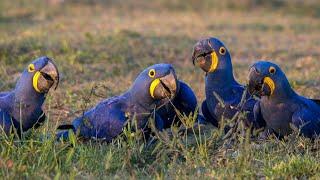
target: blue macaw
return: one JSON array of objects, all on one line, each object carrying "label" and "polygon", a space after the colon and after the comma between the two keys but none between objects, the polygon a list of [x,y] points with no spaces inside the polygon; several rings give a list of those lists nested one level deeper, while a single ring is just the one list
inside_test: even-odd
[{"label": "blue macaw", "polygon": [[158,129],[162,129],[164,124],[162,118],[157,113],[153,113],[157,108],[161,106],[164,99],[168,99],[172,100],[175,96],[178,89],[178,83],[174,69],[171,64],[156,64],[147,68],[139,74],[130,89],[119,96],[109,98],[101,102],[91,109],[84,113],[84,115],[74,120],[71,125],[63,125],[57,128],[62,130],[57,133],[57,139],[66,139],[70,131],[62,129],[71,129],[81,137],[87,139],[92,138],[110,141],[121,133],[127,122],[131,122],[131,124],[135,124],[138,129],[144,130],[149,118],[151,117],[155,118],[156,126]]},{"label": "blue macaw", "polygon": [[0,128],[8,135],[16,130],[19,136],[23,132],[28,130],[33,127],[38,128],[45,119],[45,115],[42,109],[42,106],[45,100],[47,94],[52,87],[57,88],[59,81],[59,73],[57,68],[53,61],[47,57],[40,57],[28,65],[27,69],[24,70],[19,80],[18,81],[14,90],[8,92],[4,92],[0,93]]},{"label": "blue macaw", "polygon": [[[245,87],[237,82],[234,78],[232,65],[231,58],[230,54],[226,47],[221,41],[216,38],[211,37],[211,38],[204,39],[197,42],[194,46],[192,56],[193,64],[199,66],[202,70],[206,72],[205,83],[205,90],[206,98],[203,102],[201,108],[202,113],[205,119],[210,122],[215,126],[219,126],[219,121],[223,118],[231,119],[238,111],[247,112],[246,114],[245,125],[248,127],[252,126],[252,123],[254,119],[253,112],[253,108],[256,101],[247,93],[245,96],[245,102],[242,107],[238,107],[241,101],[243,94],[245,90]],[[222,99],[225,106],[222,106],[217,98],[214,94],[215,93]]]},{"label": "blue macaw", "polygon": [[259,61],[250,67],[249,80],[249,92],[262,97],[255,105],[254,110],[255,121],[258,127],[265,127],[265,135],[273,133],[280,137],[286,136],[292,132],[291,124],[297,129],[299,129],[302,135],[309,138],[313,138],[320,135],[320,105],[319,100],[314,100],[298,95],[291,87],[284,73],[277,64],[266,61]]}]

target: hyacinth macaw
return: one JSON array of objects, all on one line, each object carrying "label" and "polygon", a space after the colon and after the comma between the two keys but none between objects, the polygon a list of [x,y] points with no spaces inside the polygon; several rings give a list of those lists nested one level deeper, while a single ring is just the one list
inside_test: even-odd
[{"label": "hyacinth macaw", "polygon": [[[201,110],[204,117],[206,121],[210,122],[215,126],[219,126],[219,121],[223,118],[231,119],[238,111],[246,112],[245,125],[248,127],[252,126],[252,123],[254,119],[253,112],[253,108],[256,101],[247,93],[245,91],[245,87],[237,82],[234,77],[233,72],[231,57],[229,52],[225,45],[217,38],[211,37],[198,41],[194,46],[192,56],[192,60],[194,65],[196,65],[206,72],[205,81],[205,90],[206,98],[203,102],[201,106]],[[242,97],[245,92],[245,103],[241,106],[243,107],[239,107]],[[218,98],[213,94],[216,93],[220,97],[223,102],[224,106],[220,103]]]},{"label": "hyacinth macaw", "polygon": [[279,66],[271,62],[265,61],[259,61],[252,65],[249,74],[249,92],[262,97],[255,105],[254,110],[255,121],[258,127],[265,127],[266,135],[273,133],[280,137],[286,136],[292,132],[292,124],[295,128],[300,130],[301,135],[310,138],[314,138],[320,134],[320,105],[319,100],[313,100],[299,95],[292,89],[286,76]]},{"label": "hyacinth macaw", "polygon": [[69,131],[65,129],[72,129],[77,135],[86,139],[92,138],[110,141],[120,134],[127,123],[135,124],[138,129],[144,130],[150,117],[155,119],[157,129],[163,129],[164,123],[161,116],[154,112],[162,105],[164,99],[172,100],[176,96],[178,88],[178,81],[173,66],[169,64],[155,64],[142,71],[135,80],[132,86],[127,91],[120,95],[104,100],[91,109],[87,111],[80,117],[75,119],[72,123],[72,125],[63,125],[57,128],[61,130],[57,134],[57,139],[63,139],[68,138]]},{"label": "hyacinth macaw", "polygon": [[8,92],[4,92],[0,93],[0,126],[2,130],[8,135],[16,130],[19,136],[23,132],[28,130],[33,127],[39,127],[45,119],[45,115],[42,109],[42,106],[46,98],[46,94],[48,93],[51,88],[57,88],[59,81],[59,73],[57,67],[54,63],[53,60],[47,57],[41,57],[32,62],[28,66],[22,73],[20,78],[15,86],[14,90]]}]

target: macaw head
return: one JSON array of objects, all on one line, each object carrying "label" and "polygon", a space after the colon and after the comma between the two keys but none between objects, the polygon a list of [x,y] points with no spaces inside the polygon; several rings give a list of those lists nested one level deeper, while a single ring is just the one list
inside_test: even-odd
[{"label": "macaw head", "polygon": [[52,88],[56,89],[59,83],[59,73],[57,67],[54,63],[52,59],[49,58],[44,56],[37,59],[32,62],[33,63],[28,64],[27,68],[24,70],[18,82],[16,87],[16,91],[23,92],[25,90],[30,93],[32,91],[38,94],[44,94],[48,93],[51,88]]},{"label": "macaw head", "polygon": [[137,96],[141,99],[147,98],[148,99],[153,101],[155,100],[170,99],[174,98],[179,88],[179,86],[175,71],[172,65],[168,64],[156,64],[147,68],[140,73],[134,82],[132,87],[131,90],[135,91],[135,96]]},{"label": "macaw head", "polygon": [[219,39],[212,37],[210,38],[202,39],[195,44],[193,48],[192,58],[193,64],[198,66],[204,71],[207,73],[212,73],[218,70],[232,70],[231,58],[229,52],[225,46]]},{"label": "macaw head", "polygon": [[292,91],[291,87],[286,77],[286,76],[279,66],[271,62],[265,61],[258,61],[250,67],[248,79],[249,83],[248,85],[250,93],[255,95],[262,96],[269,96],[267,97],[275,96],[279,97],[281,96],[285,96],[289,95]]}]

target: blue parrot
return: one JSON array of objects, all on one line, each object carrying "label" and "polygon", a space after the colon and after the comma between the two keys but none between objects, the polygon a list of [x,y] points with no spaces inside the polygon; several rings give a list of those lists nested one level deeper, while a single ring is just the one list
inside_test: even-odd
[{"label": "blue parrot", "polygon": [[[253,108],[256,101],[247,93],[245,96],[245,102],[242,107],[238,107],[241,101],[245,88],[244,86],[238,83],[235,79],[233,75],[233,71],[230,53],[229,52],[224,44],[216,38],[212,37],[210,38],[204,39],[197,42],[194,46],[192,56],[193,64],[199,66],[202,70],[206,72],[205,83],[205,90],[206,98],[203,102],[201,106],[201,110],[203,115],[206,120],[210,122],[215,126],[219,126],[219,121],[223,118],[231,119],[238,111],[247,112],[246,114],[245,125],[248,127],[252,126],[252,123],[254,119],[253,112]],[[221,105],[219,99],[213,94],[215,93],[222,99],[225,106]]]},{"label": "blue parrot", "polygon": [[57,132],[57,139],[66,139],[70,133],[66,129],[71,129],[78,135],[86,139],[94,138],[104,140],[108,142],[120,134],[127,123],[135,124],[138,129],[145,129],[149,118],[154,116],[157,128],[159,129],[163,128],[164,123],[162,119],[158,114],[153,112],[162,105],[164,99],[168,99],[172,100],[176,94],[178,87],[178,81],[173,67],[169,64],[156,64],[149,67],[140,73],[129,90],[128,90],[121,95],[109,98],[99,103],[94,107],[86,112],[80,117],[75,119],[72,123],[72,125],[63,125],[57,128],[63,131]]},{"label": "blue parrot", "polygon": [[266,61],[259,61],[251,66],[249,74],[249,92],[262,97],[255,105],[254,110],[255,122],[257,127],[265,127],[265,135],[273,133],[280,138],[289,134],[292,132],[291,123],[295,128],[300,130],[301,135],[309,138],[313,138],[320,135],[320,105],[319,100],[314,100],[298,95],[291,87],[286,76],[279,66],[273,63]]},{"label": "blue parrot", "polygon": [[0,93],[0,128],[8,135],[14,133],[15,129],[19,136],[20,136],[22,132],[26,131],[33,127],[38,128],[45,119],[45,115],[42,109],[42,106],[45,100],[47,94],[52,87],[57,88],[59,81],[59,73],[57,68],[53,61],[47,57],[40,57],[28,65],[27,69],[24,70],[19,80],[18,81],[14,90],[8,92],[4,92]]}]

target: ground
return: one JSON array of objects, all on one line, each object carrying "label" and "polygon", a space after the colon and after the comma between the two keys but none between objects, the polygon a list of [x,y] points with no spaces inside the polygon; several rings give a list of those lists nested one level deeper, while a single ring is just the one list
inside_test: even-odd
[{"label": "ground", "polygon": [[[125,92],[139,72],[149,65],[162,62],[173,64],[179,77],[193,88],[200,103],[204,98],[204,73],[192,65],[191,52],[193,45],[198,39],[214,35],[223,41],[231,53],[234,66],[234,73],[237,80],[245,85],[250,64],[260,59],[271,60],[279,64],[287,75],[293,88],[300,94],[314,98],[320,98],[320,60],[320,3],[313,0],[305,1],[273,0],[269,1],[251,0],[231,1],[161,0],[157,1],[93,0],[68,1],[58,0],[0,1],[0,91],[11,90],[24,67],[34,58],[45,55],[53,58],[57,64],[62,76],[59,88],[51,92],[45,104],[48,120],[44,127],[27,133],[22,140],[2,136],[0,146],[0,176],[11,179],[27,177],[44,179],[53,178],[72,178],[91,179],[96,178],[135,179],[146,178],[150,179],[237,178],[309,178],[318,179],[320,175],[320,140],[312,141],[293,135],[282,140],[272,139],[261,141],[248,138],[244,133],[225,140],[223,131],[212,127],[207,127],[199,132],[197,128],[183,133],[176,132],[176,127],[154,137],[158,140],[153,143],[145,142],[139,138],[139,133],[132,133],[128,130],[112,143],[83,142],[71,137],[70,142],[58,143],[52,138],[46,138],[48,134],[53,134],[56,127],[73,119],[102,99]],[[192,117],[183,117],[188,122],[192,121]]]}]

